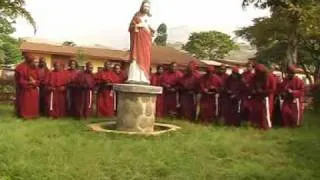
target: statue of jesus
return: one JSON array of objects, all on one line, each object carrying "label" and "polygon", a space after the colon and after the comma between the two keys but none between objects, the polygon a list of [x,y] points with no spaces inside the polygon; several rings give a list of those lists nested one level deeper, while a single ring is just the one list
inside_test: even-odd
[{"label": "statue of jesus", "polygon": [[129,68],[128,77],[127,83],[140,84],[150,84],[149,75],[151,60],[152,38],[155,31],[150,27],[150,23],[149,21],[151,16],[150,11],[150,3],[148,0],[144,0],[141,5],[140,9],[134,16],[130,24],[129,30],[130,34],[130,59],[131,63]]}]

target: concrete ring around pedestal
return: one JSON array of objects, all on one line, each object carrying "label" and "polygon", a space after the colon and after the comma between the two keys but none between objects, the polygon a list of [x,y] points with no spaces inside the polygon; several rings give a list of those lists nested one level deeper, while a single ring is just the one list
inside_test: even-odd
[{"label": "concrete ring around pedestal", "polygon": [[[117,128],[112,128],[113,126],[115,127],[116,125],[116,121],[109,121],[111,122],[106,122],[89,124],[88,127],[93,131],[98,132],[111,133],[118,134],[137,135],[146,135],[155,136],[170,132],[173,132],[178,130],[182,128],[180,127],[175,125],[159,123],[155,123],[155,128],[162,128],[165,130],[156,130],[156,129],[152,132],[135,132],[119,131],[115,129]],[[106,129],[109,127],[111,129]]]},{"label": "concrete ring around pedestal", "polygon": [[133,84],[114,84],[113,87],[114,90],[118,92],[136,93],[147,94],[162,94],[162,87],[156,86],[145,85]]}]

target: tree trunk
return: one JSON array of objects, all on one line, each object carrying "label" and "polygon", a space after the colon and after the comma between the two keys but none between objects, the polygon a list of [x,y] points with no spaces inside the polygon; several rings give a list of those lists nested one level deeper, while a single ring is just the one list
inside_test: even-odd
[{"label": "tree trunk", "polygon": [[292,27],[289,34],[288,39],[288,46],[286,52],[286,66],[289,66],[293,64],[297,64],[298,58],[298,39],[297,32],[298,26],[297,21],[292,23]]},{"label": "tree trunk", "polygon": [[308,68],[305,64],[301,63],[303,70],[306,75],[307,79],[309,80],[310,84],[313,84],[313,79],[311,73],[310,75],[310,70]]}]

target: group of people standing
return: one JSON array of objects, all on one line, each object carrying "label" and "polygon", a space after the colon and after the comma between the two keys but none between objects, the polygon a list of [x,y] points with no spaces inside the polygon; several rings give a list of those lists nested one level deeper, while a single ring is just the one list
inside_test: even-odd
[{"label": "group of people standing", "polygon": [[214,66],[208,66],[204,75],[198,72],[196,62],[190,62],[184,73],[180,72],[177,68],[177,64],[171,63],[169,70],[165,71],[163,66],[157,66],[157,72],[151,76],[151,85],[162,86],[164,90],[162,95],[159,95],[157,101],[157,117],[165,117],[172,116],[193,121],[198,121],[206,124],[210,124],[222,119],[224,124],[228,126],[240,126],[243,121],[248,121],[252,126],[263,129],[271,129],[274,123],[285,127],[295,127],[300,126],[304,109],[303,105],[304,87],[304,82],[295,75],[296,71],[296,66],[291,66],[287,68],[286,76],[283,80],[268,70],[266,66],[259,64],[248,63],[245,72],[240,75],[238,67],[233,67],[230,76],[226,72],[226,67],[222,65],[217,71]]},{"label": "group of people standing", "polygon": [[[183,72],[179,71],[176,63],[171,63],[168,68],[161,65],[157,66],[157,72],[150,75],[151,85],[163,87],[163,94],[157,96],[156,113],[157,118],[168,117],[173,117],[210,124],[222,119],[224,124],[230,126],[240,126],[243,121],[248,121],[252,126],[263,129],[268,129],[277,124],[287,127],[298,127],[301,123],[303,112],[304,82],[295,75],[296,69],[294,65],[287,68],[286,77],[282,80],[261,64],[248,63],[245,72],[240,75],[238,67],[233,67],[230,76],[226,72],[226,67],[222,65],[217,71],[214,66],[207,66],[205,74],[199,73],[197,62],[191,61]],[[118,64],[113,67],[110,62],[105,62],[104,69],[94,75],[92,63],[88,62],[83,71],[78,71],[76,61],[70,60],[68,64],[68,69],[64,70],[59,62],[54,62],[51,72],[46,66],[45,61],[24,53],[25,61],[18,65],[15,72],[16,88],[16,112],[20,118],[32,119],[43,115],[54,118],[69,116],[80,118],[86,118],[93,115],[93,109],[96,109],[96,115],[102,117],[113,117],[116,112],[116,94],[113,90],[113,84],[126,82],[127,76]]]},{"label": "group of people standing", "polygon": [[[67,70],[63,69],[62,64],[58,61],[53,63],[53,71],[48,69],[44,60],[36,58],[30,54],[24,54],[25,61],[18,65],[15,70],[16,92],[16,98],[15,102],[16,112],[19,117],[26,119],[33,119],[38,117],[41,115],[56,118],[68,116],[79,118],[86,118],[93,115],[94,105],[96,105],[96,116],[111,117],[115,114],[115,93],[112,89],[112,84],[117,83],[123,83],[127,77],[121,69],[119,64],[113,67],[111,63],[107,62],[104,65],[104,69],[96,74],[93,73],[93,67],[90,62],[86,63],[85,70],[80,72],[77,68],[77,62],[73,60],[69,61]],[[94,95],[97,91],[97,96]],[[96,101],[93,99],[96,97]]]}]

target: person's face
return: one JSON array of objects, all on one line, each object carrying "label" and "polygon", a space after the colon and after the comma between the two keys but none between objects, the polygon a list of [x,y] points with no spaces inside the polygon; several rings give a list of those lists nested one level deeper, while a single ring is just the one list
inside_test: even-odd
[{"label": "person's face", "polygon": [[287,75],[289,79],[292,79],[293,78],[295,74],[292,72],[288,72]]},{"label": "person's face", "polygon": [[39,60],[38,59],[34,59],[31,63],[31,67],[34,68],[40,67],[39,66]]},{"label": "person's face", "polygon": [[151,7],[149,3],[144,3],[142,9],[143,13],[144,13],[146,14],[150,12],[150,7]]},{"label": "person's face", "polygon": [[172,64],[170,67],[171,71],[174,72],[177,70],[177,64]]},{"label": "person's face", "polygon": [[164,69],[161,65],[159,68],[158,66],[157,72],[158,74],[162,74],[164,71]]},{"label": "person's face", "polygon": [[237,78],[238,77],[238,73],[234,72],[231,73],[233,74],[231,74],[233,78]]},{"label": "person's face", "polygon": [[192,69],[189,67],[186,68],[186,73],[189,74],[193,73],[192,72]]},{"label": "person's face", "polygon": [[58,63],[54,63],[54,69],[55,71],[59,71],[61,69],[61,65]]},{"label": "person's face", "polygon": [[94,71],[93,70],[93,65],[91,64],[87,64],[86,66],[86,70],[90,72]]},{"label": "person's face", "polygon": [[112,64],[108,62],[107,61],[104,65],[105,70],[111,70],[112,66]]},{"label": "person's face", "polygon": [[115,71],[118,75],[119,73],[120,75],[121,69],[119,65],[116,65],[115,67]]},{"label": "person's face", "polygon": [[252,71],[253,70],[253,66],[250,62],[247,66],[247,71]]},{"label": "person's face", "polygon": [[220,74],[222,74],[226,72],[226,68],[223,67],[219,69]]},{"label": "person's face", "polygon": [[44,60],[40,60],[39,63],[39,68],[45,68],[46,66],[46,62]]},{"label": "person's face", "polygon": [[76,62],[75,61],[71,61],[70,66],[71,71],[72,70],[76,69]]}]

